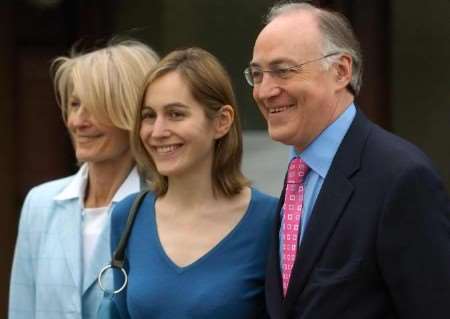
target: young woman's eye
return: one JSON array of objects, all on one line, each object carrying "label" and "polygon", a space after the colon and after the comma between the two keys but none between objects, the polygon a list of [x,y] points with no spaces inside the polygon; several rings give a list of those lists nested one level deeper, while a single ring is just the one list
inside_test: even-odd
[{"label": "young woman's eye", "polygon": [[177,111],[170,111],[169,113],[169,117],[172,119],[180,119],[184,117],[184,113]]},{"label": "young woman's eye", "polygon": [[155,118],[156,116],[154,112],[145,111],[141,113],[141,119],[144,120],[149,120],[149,119],[151,120]]}]

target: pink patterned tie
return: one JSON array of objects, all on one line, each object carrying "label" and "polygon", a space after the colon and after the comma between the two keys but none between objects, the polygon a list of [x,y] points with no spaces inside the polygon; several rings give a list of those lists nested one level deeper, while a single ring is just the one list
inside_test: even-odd
[{"label": "pink patterned tie", "polygon": [[300,235],[300,230],[304,191],[303,182],[308,170],[308,167],[302,159],[298,157],[294,157],[290,162],[288,170],[288,175],[286,183],[285,196],[283,208],[282,234],[283,246],[283,258],[282,271],[283,291],[284,297],[286,294],[292,270],[295,260],[297,252],[298,239]]}]

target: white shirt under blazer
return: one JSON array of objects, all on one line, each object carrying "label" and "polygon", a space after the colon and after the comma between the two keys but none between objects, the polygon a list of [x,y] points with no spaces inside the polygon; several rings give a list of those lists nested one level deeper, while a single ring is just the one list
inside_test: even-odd
[{"label": "white shirt under blazer", "polygon": [[[89,268],[83,270],[82,229],[83,196],[86,182],[87,166],[83,165],[76,175],[45,183],[31,189],[26,198],[22,208],[11,276],[9,307],[9,319],[94,319],[103,294],[95,282],[100,269],[110,261],[110,220],[109,216],[98,239]],[[113,197],[108,214],[110,214],[116,203],[128,195],[140,191],[140,179],[135,167]]]}]

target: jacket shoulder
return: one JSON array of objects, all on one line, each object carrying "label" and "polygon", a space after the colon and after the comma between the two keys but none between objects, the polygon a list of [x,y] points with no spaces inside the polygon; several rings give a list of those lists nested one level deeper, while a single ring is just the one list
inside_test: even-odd
[{"label": "jacket shoulder", "polygon": [[410,167],[418,167],[427,168],[432,171],[435,171],[434,165],[428,156],[417,146],[401,137],[387,131],[373,123],[373,127],[367,141],[366,150],[366,156],[375,159],[384,165],[396,169]]},{"label": "jacket shoulder", "polygon": [[70,183],[74,176],[74,175],[62,178],[46,182],[33,187],[27,194],[27,198],[36,196],[40,197],[41,200],[47,198],[51,199],[59,193]]}]

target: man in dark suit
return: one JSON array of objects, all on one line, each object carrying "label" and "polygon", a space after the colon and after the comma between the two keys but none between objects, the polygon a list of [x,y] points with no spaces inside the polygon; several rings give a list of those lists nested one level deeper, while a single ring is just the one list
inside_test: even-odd
[{"label": "man in dark suit", "polygon": [[295,147],[297,161],[307,169],[300,172],[293,164],[293,174],[304,175],[304,181],[290,182],[290,174],[286,179],[286,185],[295,185],[282,193],[268,266],[266,285],[266,298],[269,315],[272,319],[282,318],[311,319],[450,318],[450,203],[447,191],[428,158],[413,145],[385,131],[368,120],[353,103],[361,84],[362,60],[359,45],[347,20],[340,15],[303,3],[277,5],[269,12],[267,24],[257,37],[250,66],[245,71],[246,79],[253,88],[253,95],[261,112],[267,121],[269,134],[275,140]]}]

